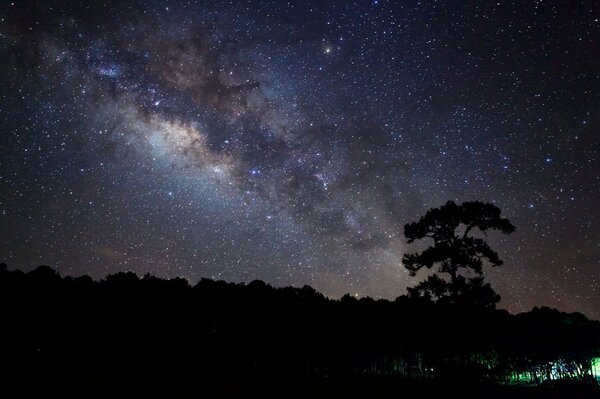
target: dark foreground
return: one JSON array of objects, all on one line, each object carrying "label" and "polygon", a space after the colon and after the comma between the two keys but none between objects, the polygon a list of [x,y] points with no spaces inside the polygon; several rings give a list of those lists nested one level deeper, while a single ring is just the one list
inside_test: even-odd
[{"label": "dark foreground", "polygon": [[407,381],[392,377],[366,377],[343,379],[338,378],[326,379],[298,379],[276,380],[264,378],[247,379],[241,376],[232,376],[228,378],[199,378],[191,371],[178,370],[172,376],[159,369],[147,375],[125,374],[115,375],[113,370],[101,370],[90,373],[81,372],[69,375],[39,374],[11,380],[2,391],[5,398],[138,398],[322,398],[371,398],[375,399],[394,398],[475,398],[497,399],[513,398],[517,399],[556,398],[571,398],[575,399],[600,398],[600,390],[597,385],[579,382],[565,381],[537,386],[509,386],[487,383],[473,383],[469,384],[435,381]]},{"label": "dark foreground", "polygon": [[[123,272],[96,283],[88,277],[62,277],[46,266],[29,273],[9,270],[0,264],[0,398],[48,398],[52,397],[103,398],[406,398],[600,398],[596,379],[600,362],[600,323],[577,313],[567,314],[546,307],[517,315],[498,310],[449,306],[400,296],[394,301],[350,298],[330,300],[309,287],[297,288],[273,288],[259,281],[248,284],[230,284],[205,280],[192,287],[183,279],[165,280]],[[536,385],[511,385],[524,378]]]}]

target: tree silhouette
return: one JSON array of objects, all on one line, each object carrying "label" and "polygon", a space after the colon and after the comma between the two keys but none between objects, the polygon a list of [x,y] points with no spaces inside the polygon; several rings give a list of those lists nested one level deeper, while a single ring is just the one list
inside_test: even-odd
[{"label": "tree silhouette", "polygon": [[409,243],[426,238],[433,239],[433,245],[419,253],[405,254],[402,261],[411,276],[415,276],[417,272],[423,268],[431,269],[437,266],[437,274],[430,275],[427,279],[408,290],[412,297],[426,297],[443,302],[462,303],[492,308],[500,299],[489,283],[485,283],[482,274],[485,262],[496,267],[503,263],[496,252],[482,239],[474,237],[472,233],[477,230],[486,235],[488,230],[498,230],[505,234],[512,233],[515,229],[508,219],[501,217],[501,210],[493,204],[476,201],[459,205],[449,201],[439,208],[431,209],[416,222],[404,225],[404,233]]}]

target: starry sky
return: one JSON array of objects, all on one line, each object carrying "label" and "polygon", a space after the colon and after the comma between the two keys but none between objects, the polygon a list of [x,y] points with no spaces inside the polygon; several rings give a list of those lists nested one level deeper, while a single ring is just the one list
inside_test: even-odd
[{"label": "starry sky", "polygon": [[0,261],[25,271],[46,263],[66,275],[88,274],[96,278],[126,270],[166,277],[182,276],[193,282],[205,277],[237,282],[261,279],[275,286],[308,284],[330,296],[350,295],[394,298],[418,282],[400,265],[403,252],[416,250],[403,238],[403,225],[448,200],[494,202],[518,228],[512,236],[489,235],[488,240],[506,262],[485,274],[502,297],[501,307],[516,312],[544,305],[600,317],[600,1],[410,1],[85,1],[3,1],[0,12]]}]

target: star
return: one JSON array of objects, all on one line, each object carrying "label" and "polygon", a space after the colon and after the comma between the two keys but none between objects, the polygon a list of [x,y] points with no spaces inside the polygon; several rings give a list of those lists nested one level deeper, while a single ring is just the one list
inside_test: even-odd
[{"label": "star", "polygon": [[[462,4],[418,2],[307,2],[301,6],[272,7],[266,12],[255,5],[215,2],[201,6],[185,1],[170,1],[168,5],[127,1],[82,7],[69,1],[52,8],[42,1],[30,1],[27,9],[10,6],[2,16],[0,43],[4,74],[0,74],[0,206],[4,228],[0,230],[0,262],[24,269],[39,263],[57,263],[66,274],[100,277],[125,269],[194,281],[210,275],[236,282],[260,279],[276,285],[311,285],[331,297],[350,295],[395,298],[417,283],[401,266],[408,244],[402,234],[403,226],[447,200],[494,202],[518,228],[511,238],[490,243],[506,261],[489,279],[503,298],[501,306],[514,312],[545,304],[599,318],[600,291],[588,281],[599,281],[593,253],[597,253],[600,189],[598,183],[600,81],[597,77],[598,27],[593,7],[572,1],[562,10],[579,18],[556,19],[557,7],[551,2],[503,4],[469,1]],[[578,264],[578,275],[563,272],[571,264]],[[168,245],[170,258],[161,250]]]}]

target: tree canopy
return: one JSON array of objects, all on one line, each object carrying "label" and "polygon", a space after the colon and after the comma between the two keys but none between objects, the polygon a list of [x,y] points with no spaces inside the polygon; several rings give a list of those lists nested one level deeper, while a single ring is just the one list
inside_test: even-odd
[{"label": "tree canopy", "polygon": [[435,268],[436,272],[414,287],[409,288],[409,295],[419,297],[427,297],[435,300],[489,307],[493,307],[500,300],[499,296],[483,278],[483,265],[499,266],[503,263],[498,254],[484,240],[473,235],[477,230],[486,235],[489,230],[496,230],[508,235],[516,230],[508,219],[502,217],[500,209],[493,204],[476,201],[463,203],[459,205],[449,200],[445,205],[430,210],[417,221],[405,225],[404,234],[409,243],[428,238],[434,242],[431,246],[420,252],[405,254],[402,261],[412,277],[424,268],[429,269]]}]

